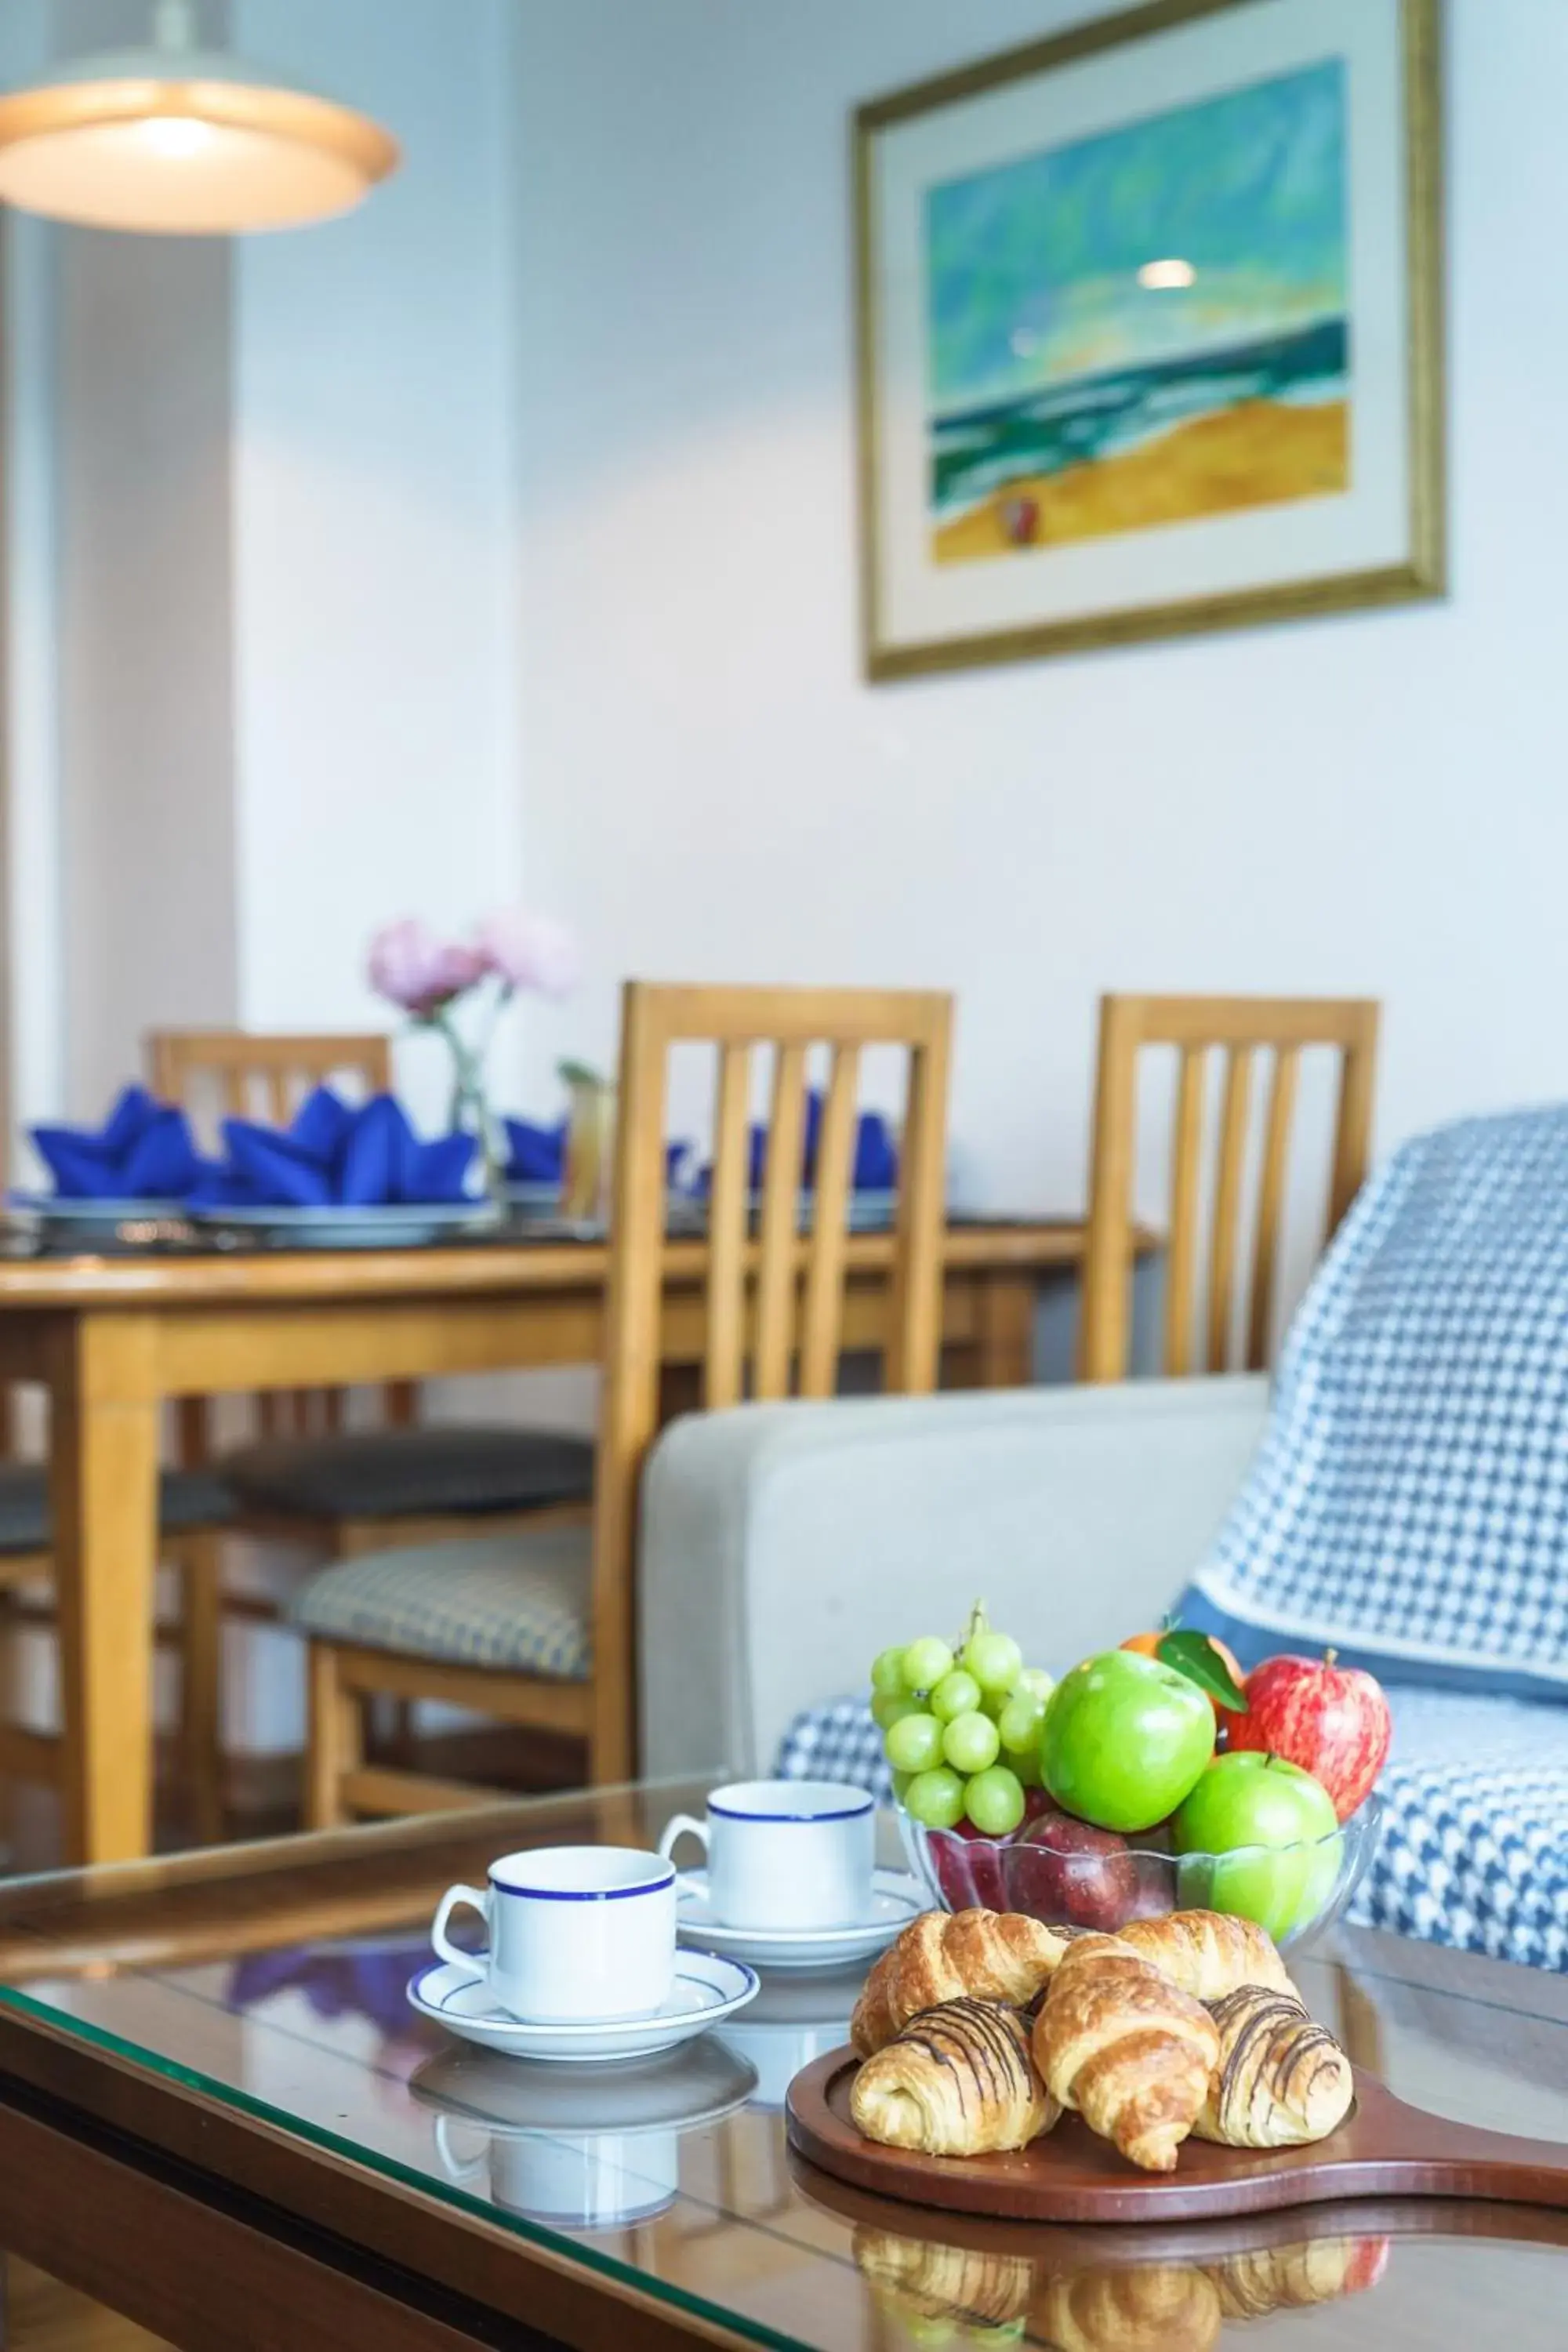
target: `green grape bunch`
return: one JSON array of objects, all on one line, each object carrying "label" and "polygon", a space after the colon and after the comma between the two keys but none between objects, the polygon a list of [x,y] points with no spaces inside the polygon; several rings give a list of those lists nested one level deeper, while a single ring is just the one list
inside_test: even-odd
[{"label": "green grape bunch", "polygon": [[1026,1666],[1021,1646],[1010,1634],[991,1628],[984,1602],[977,1601],[957,1644],[929,1635],[879,1653],[871,1665],[872,1715],[879,1729],[898,1798],[915,1820],[931,1829],[952,1830],[965,1821],[984,1836],[1005,1838],[1020,1826],[1026,1810],[1026,1789],[1040,1786],[1039,1738],[1053,1680],[1044,1670]]}]

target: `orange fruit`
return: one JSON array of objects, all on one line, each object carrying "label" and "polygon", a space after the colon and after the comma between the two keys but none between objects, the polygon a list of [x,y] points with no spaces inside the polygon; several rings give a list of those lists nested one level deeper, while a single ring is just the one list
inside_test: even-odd
[{"label": "orange fruit", "polygon": [[[1119,1645],[1123,1649],[1152,1656],[1157,1655],[1159,1644],[1169,1629],[1138,1633]],[[1226,1644],[1215,1637],[1208,1636],[1212,1645],[1230,1674],[1237,1686],[1246,1692],[1246,1675],[1235,1655]],[[1223,1724],[1226,1712],[1218,1702],[1211,1699],[1217,1723]]]}]

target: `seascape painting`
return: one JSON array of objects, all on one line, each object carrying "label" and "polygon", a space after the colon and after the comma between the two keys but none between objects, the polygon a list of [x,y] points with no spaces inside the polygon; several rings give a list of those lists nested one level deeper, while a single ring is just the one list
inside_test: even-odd
[{"label": "seascape painting", "polygon": [[1350,474],[1351,349],[1347,301],[1346,93],[1343,63],[1333,60],[931,188],[925,200],[931,549],[937,562],[956,562],[1345,490]]},{"label": "seascape painting", "polygon": [[856,250],[863,657],[873,680],[1439,596],[1446,588],[1440,0],[1148,0],[861,105],[856,111]]}]

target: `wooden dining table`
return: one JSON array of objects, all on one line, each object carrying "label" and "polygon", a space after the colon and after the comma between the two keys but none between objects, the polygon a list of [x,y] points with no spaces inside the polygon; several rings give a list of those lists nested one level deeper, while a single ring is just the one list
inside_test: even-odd
[{"label": "wooden dining table", "polygon": [[[0,1381],[41,1383],[47,1393],[64,1754],[64,1833],[70,1858],[85,1864],[137,1857],[151,1851],[157,1481],[165,1402],[184,1398],[592,1364],[601,1357],[609,1250],[603,1240],[518,1238],[454,1245],[363,1251],[269,1251],[26,1256],[0,1260]],[[946,1233],[943,1333],[947,1376],[963,1385],[1021,1385],[1029,1380],[1035,1302],[1043,1284],[1083,1257],[1082,1221],[953,1223]],[[858,1233],[847,1241],[845,1347],[875,1351],[887,1332],[893,1246],[888,1234]],[[666,1247],[662,1360],[676,1371],[701,1359],[706,1244],[677,1239]]]}]

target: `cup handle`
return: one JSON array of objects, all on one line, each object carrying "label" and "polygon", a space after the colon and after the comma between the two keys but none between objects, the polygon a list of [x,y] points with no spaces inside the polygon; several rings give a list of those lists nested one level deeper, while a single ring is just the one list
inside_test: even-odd
[{"label": "cup handle", "polygon": [[435,2139],[439,2158],[447,2175],[455,2181],[461,2182],[470,2180],[483,2170],[485,2160],[484,2151],[468,2159],[460,2158],[453,2147],[450,2137],[451,2119],[446,2113],[438,2113],[435,2119]]},{"label": "cup handle", "polygon": [[662,1859],[669,1859],[675,1845],[682,1834],[689,1834],[700,1843],[706,1858],[709,1847],[709,1833],[705,1823],[689,1815],[678,1814],[668,1822],[659,1839],[658,1850]]},{"label": "cup handle", "polygon": [[450,1940],[446,1931],[453,1911],[467,1905],[479,1913],[489,1927],[490,1920],[490,1899],[489,1891],[459,1885],[448,1888],[439,1903],[431,1929],[431,1944],[441,1958],[460,1969],[479,1981],[488,1974],[489,1954],[462,1950]]}]

